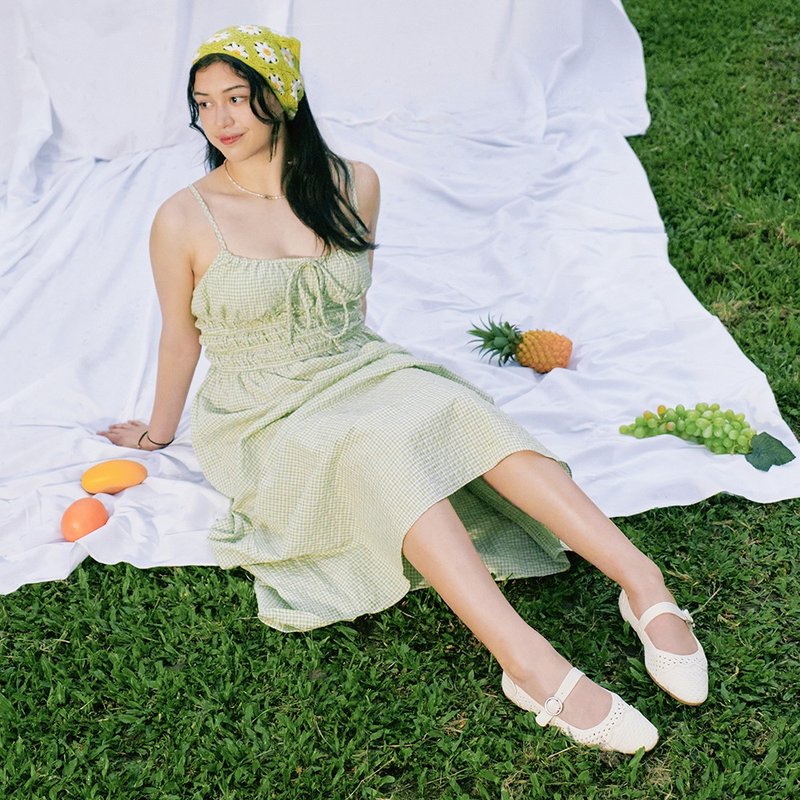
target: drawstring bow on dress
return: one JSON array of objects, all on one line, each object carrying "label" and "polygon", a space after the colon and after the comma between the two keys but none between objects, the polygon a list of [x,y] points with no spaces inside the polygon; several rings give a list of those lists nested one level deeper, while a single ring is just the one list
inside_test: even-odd
[{"label": "drawstring bow on dress", "polygon": [[[297,325],[297,312],[301,310],[305,320],[305,330],[316,328],[336,349],[341,350],[340,339],[350,329],[350,310],[346,299],[336,303],[343,309],[344,321],[340,331],[332,336],[330,322],[326,312],[324,290],[326,279],[333,286],[340,290],[340,296],[347,297],[348,289],[324,263],[325,255],[305,262],[296,269],[291,271],[286,285],[287,331],[288,342],[290,346],[294,343],[294,336]],[[316,314],[319,324],[314,327],[312,312]],[[313,285],[309,285],[309,280],[313,280]]]}]

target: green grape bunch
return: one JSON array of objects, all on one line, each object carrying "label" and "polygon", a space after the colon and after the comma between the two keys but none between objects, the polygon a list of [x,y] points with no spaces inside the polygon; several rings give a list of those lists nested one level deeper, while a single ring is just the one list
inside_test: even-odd
[{"label": "green grape bunch", "polygon": [[698,403],[693,409],[688,409],[679,404],[674,408],[668,408],[663,405],[658,406],[656,413],[645,411],[631,425],[622,425],[618,432],[641,439],[663,434],[670,434],[691,442],[704,445],[715,454],[749,454],[752,449],[752,440],[756,433],[747,422],[743,414],[728,410],[722,411],[719,404]]}]

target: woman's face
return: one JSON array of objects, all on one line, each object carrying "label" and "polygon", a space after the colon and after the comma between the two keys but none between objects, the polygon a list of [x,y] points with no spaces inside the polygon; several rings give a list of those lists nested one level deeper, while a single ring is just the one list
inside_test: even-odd
[{"label": "woman's face", "polygon": [[[271,144],[272,126],[264,123],[255,116],[250,107],[250,89],[247,80],[238,75],[228,64],[216,62],[195,74],[194,95],[199,111],[199,121],[209,141],[231,161],[239,161],[264,153],[269,157]],[[270,112],[279,115],[281,110],[276,98],[269,94]]]}]

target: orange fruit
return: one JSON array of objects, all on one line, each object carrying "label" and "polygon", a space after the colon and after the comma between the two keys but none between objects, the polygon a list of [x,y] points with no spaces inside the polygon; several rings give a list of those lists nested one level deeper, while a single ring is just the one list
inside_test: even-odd
[{"label": "orange fruit", "polygon": [[65,539],[69,541],[74,541],[103,526],[108,520],[109,516],[103,504],[95,498],[82,498],[72,503],[63,514],[61,521],[61,531]]}]

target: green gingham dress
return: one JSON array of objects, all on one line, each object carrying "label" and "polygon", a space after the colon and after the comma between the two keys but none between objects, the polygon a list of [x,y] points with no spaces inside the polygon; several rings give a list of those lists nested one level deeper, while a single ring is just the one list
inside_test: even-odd
[{"label": "green gingham dress", "polygon": [[536,439],[494,406],[490,397],[444,367],[417,359],[398,345],[386,342],[364,324],[359,304],[372,279],[367,254],[336,250],[317,258],[252,259],[230,253],[214,217],[194,184],[190,189],[210,222],[221,249],[193,292],[192,307],[210,368],[191,405],[192,439],[204,475],[216,489],[231,499],[229,512],[214,523],[209,534],[211,547],[222,568],[241,567],[253,574],[260,621],[282,631],[303,631],[385,609],[426,582],[401,554],[404,535],[426,509],[448,496],[489,569],[497,578],[539,576],[565,570],[569,564],[558,540],[541,525],[496,493],[480,476],[511,453],[529,449],[553,457]]}]

